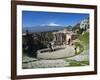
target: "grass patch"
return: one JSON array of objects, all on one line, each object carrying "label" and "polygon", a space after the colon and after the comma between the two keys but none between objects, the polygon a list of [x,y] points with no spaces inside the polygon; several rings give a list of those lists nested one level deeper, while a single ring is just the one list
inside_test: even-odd
[{"label": "grass patch", "polygon": [[89,62],[87,61],[71,61],[70,64],[70,66],[82,66],[89,65]]},{"label": "grass patch", "polygon": [[85,49],[89,49],[89,32],[88,32],[84,33],[84,34],[79,36],[80,43]]},{"label": "grass patch", "polygon": [[89,49],[89,32],[85,32],[87,33],[82,34],[84,35],[80,34],[78,38],[79,41],[74,43],[74,44],[77,50],[78,46],[79,48],[79,52],[75,52],[75,54],[79,54],[85,50]]},{"label": "grass patch", "polygon": [[79,48],[79,52],[75,52],[75,54],[77,54],[81,53],[84,49],[82,45],[81,46],[80,42],[76,42],[74,43],[77,50],[78,46]]},{"label": "grass patch", "polygon": [[78,66],[82,66],[89,65],[89,61],[82,61],[70,60],[68,60],[68,59],[64,61],[69,62],[69,65],[66,65],[66,67],[71,67]]}]

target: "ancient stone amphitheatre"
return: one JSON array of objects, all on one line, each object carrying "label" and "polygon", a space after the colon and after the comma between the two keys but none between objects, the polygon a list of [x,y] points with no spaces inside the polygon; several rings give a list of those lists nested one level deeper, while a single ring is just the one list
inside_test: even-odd
[{"label": "ancient stone amphitheatre", "polygon": [[[49,48],[40,50],[36,51],[38,52],[37,57],[39,59],[56,59],[61,58],[70,57],[75,55],[75,51],[73,46],[67,45],[65,46],[57,46],[54,48],[55,50],[51,52],[47,49]],[[59,50],[56,50],[57,49]]]}]

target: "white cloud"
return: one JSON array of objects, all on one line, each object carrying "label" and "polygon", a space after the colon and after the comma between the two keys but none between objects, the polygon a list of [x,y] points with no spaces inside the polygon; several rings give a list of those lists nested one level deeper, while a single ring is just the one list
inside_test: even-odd
[{"label": "white cloud", "polygon": [[53,22],[52,22],[47,25],[51,26],[59,26],[59,25]]},{"label": "white cloud", "polygon": [[60,26],[60,25],[53,22],[51,22],[47,24],[43,24],[40,26]]}]

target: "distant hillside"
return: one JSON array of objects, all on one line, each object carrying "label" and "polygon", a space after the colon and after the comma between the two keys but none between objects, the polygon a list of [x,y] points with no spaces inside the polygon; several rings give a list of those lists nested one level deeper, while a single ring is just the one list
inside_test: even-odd
[{"label": "distant hillside", "polygon": [[82,22],[75,24],[77,25],[74,25],[72,29],[74,32],[78,30],[77,34],[78,32],[79,34],[82,33],[82,29],[84,29],[84,31],[87,29],[89,29],[89,18],[87,18],[81,21]]},{"label": "distant hillside", "polygon": [[64,27],[68,30],[72,30],[73,27],[72,26],[71,26]]},{"label": "distant hillside", "polygon": [[53,31],[65,29],[65,27],[61,26],[36,26],[32,27],[25,27],[24,26],[23,31],[24,33],[27,29],[29,32],[40,32]]},{"label": "distant hillside", "polygon": [[78,23],[74,26],[73,26],[72,30],[80,29],[80,23]]}]

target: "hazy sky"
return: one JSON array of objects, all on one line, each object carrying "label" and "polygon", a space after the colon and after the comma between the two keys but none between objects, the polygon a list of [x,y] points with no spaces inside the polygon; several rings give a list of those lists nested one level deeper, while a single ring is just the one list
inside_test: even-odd
[{"label": "hazy sky", "polygon": [[47,26],[45,25],[52,26],[63,26],[74,25],[86,18],[89,17],[89,14],[85,14],[79,13],[81,14],[77,13],[62,13],[58,12],[60,13],[56,12],[46,12],[32,11],[23,11],[22,14],[22,21],[23,27],[27,27],[42,26]]}]

